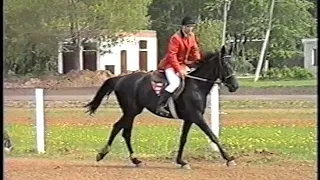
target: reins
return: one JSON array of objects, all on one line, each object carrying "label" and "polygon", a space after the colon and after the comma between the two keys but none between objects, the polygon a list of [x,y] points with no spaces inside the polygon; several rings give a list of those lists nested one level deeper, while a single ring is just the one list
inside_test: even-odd
[{"label": "reins", "polygon": [[[218,77],[216,81],[211,80],[199,77],[188,74],[185,75],[186,77],[197,80],[205,82],[220,84],[221,84],[221,80],[220,79],[221,75],[221,71],[219,68],[219,77],[220,75],[219,79]],[[227,77],[225,77],[226,79],[234,75],[235,74],[232,74]],[[227,55],[222,58],[229,57],[230,57],[230,55]],[[220,61],[219,63],[219,67],[221,67]]]}]

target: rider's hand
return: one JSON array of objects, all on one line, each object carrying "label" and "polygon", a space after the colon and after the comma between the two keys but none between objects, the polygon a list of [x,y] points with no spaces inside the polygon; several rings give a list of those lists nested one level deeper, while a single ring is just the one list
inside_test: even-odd
[{"label": "rider's hand", "polygon": [[185,79],[185,71],[181,70],[180,72],[179,70],[179,76],[183,79]]},{"label": "rider's hand", "polygon": [[191,61],[187,60],[186,59],[185,64],[190,65],[194,63],[194,61]]}]

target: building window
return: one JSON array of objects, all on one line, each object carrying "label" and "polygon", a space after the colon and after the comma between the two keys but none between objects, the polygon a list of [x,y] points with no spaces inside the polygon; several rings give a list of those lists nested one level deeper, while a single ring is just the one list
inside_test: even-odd
[{"label": "building window", "polygon": [[314,66],[318,66],[317,50],[317,48],[313,48],[315,49],[312,49],[312,65]]},{"label": "building window", "polygon": [[139,49],[147,49],[147,41],[145,40],[140,40],[139,43]]},{"label": "building window", "polygon": [[115,72],[115,66],[113,65],[105,65],[105,70],[106,70],[110,71],[113,75]]}]

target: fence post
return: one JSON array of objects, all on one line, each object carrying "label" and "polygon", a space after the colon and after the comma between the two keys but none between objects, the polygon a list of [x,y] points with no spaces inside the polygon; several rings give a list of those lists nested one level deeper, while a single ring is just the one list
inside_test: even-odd
[{"label": "fence post", "polygon": [[44,96],[43,89],[37,89],[35,90],[36,102],[36,131],[37,149],[38,153],[45,153],[45,132],[44,113]]},{"label": "fence post", "polygon": [[[214,134],[218,137],[219,137],[219,120],[220,122],[219,115],[219,85],[215,83],[211,91],[211,103],[211,128]],[[219,151],[217,145],[213,143],[211,143],[214,151]]]}]

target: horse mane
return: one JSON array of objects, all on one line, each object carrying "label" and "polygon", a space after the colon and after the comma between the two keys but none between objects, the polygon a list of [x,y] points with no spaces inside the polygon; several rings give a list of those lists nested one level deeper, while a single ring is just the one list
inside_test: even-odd
[{"label": "horse mane", "polygon": [[196,68],[195,72],[196,71],[199,69],[201,69],[201,66],[205,66],[211,59],[216,58],[220,55],[220,52],[216,51],[206,51],[208,52],[204,52],[203,55],[203,56],[200,61],[195,64]]},{"label": "horse mane", "polygon": [[204,56],[201,61],[204,62],[209,60],[213,57],[220,54],[218,53],[220,52],[208,51],[204,53]]}]

